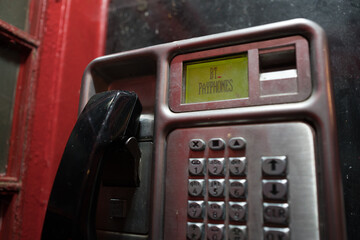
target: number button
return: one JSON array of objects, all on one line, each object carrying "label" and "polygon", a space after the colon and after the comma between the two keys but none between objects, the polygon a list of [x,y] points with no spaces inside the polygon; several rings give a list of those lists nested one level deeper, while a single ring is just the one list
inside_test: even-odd
[{"label": "number button", "polygon": [[233,157],[229,158],[229,170],[231,175],[236,176],[244,175],[245,173],[246,162],[246,158],[244,157]]},{"label": "number button", "polygon": [[224,188],[224,179],[212,179],[214,180],[209,180],[209,192],[210,196],[215,197],[221,197],[223,196]]},{"label": "number button", "polygon": [[188,216],[192,218],[201,218],[203,217],[203,213],[204,201],[188,201]]},{"label": "number button", "polygon": [[208,170],[211,175],[219,176],[223,176],[224,170],[224,158],[209,158],[208,161]]},{"label": "number button", "polygon": [[224,202],[208,202],[207,210],[209,218],[213,219],[214,220],[219,220],[223,219],[224,213]]},{"label": "number button", "polygon": [[223,239],[224,225],[222,224],[208,224],[207,235],[208,240],[221,240]]},{"label": "number button", "polygon": [[247,206],[246,202],[229,202],[229,215],[231,220],[236,221],[244,221],[246,216]]},{"label": "number button", "polygon": [[189,172],[191,175],[195,175],[199,176],[200,175],[204,175],[205,158],[190,158],[189,161]]},{"label": "number button", "polygon": [[246,180],[229,180],[229,192],[231,197],[236,198],[245,198],[246,188]]},{"label": "number button", "polygon": [[199,196],[203,196],[204,182],[204,180],[189,180],[188,185],[188,191],[189,195],[196,197]]}]

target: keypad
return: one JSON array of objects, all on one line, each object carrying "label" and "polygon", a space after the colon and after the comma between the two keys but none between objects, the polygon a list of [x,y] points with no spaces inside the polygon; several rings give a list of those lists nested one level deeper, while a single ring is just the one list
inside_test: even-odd
[{"label": "keypad", "polygon": [[[209,149],[208,153],[201,158],[188,158],[188,165],[189,176],[188,191],[188,239],[202,239],[206,238],[210,240],[217,239],[217,240],[226,239],[243,240],[247,239],[247,215],[249,203],[247,201],[247,160],[245,155],[242,151],[246,148],[246,140],[241,137],[236,137],[230,138],[227,142],[220,138],[213,137],[207,141]],[[288,191],[287,166],[287,156],[264,156],[259,159],[251,161],[260,161],[262,176],[261,184],[262,188],[263,206],[263,236],[265,240],[270,239],[290,239]],[[201,139],[193,139],[189,142],[190,150],[195,151],[205,151],[206,147],[205,140]],[[226,148],[229,149],[232,156],[225,157],[220,153],[225,152]]]},{"label": "keypad", "polygon": [[[187,239],[200,239],[219,240],[224,239],[243,240],[247,239],[247,211],[248,206],[247,199],[246,158],[243,151],[246,145],[245,139],[241,137],[235,137],[231,138],[226,141],[221,138],[216,137],[208,139],[191,139],[189,143],[190,151],[194,152],[193,156],[197,154],[202,158],[188,158],[188,170],[189,174],[188,185],[188,225]],[[193,146],[203,142],[207,142],[207,145],[202,147],[203,154],[200,154],[197,146],[195,150]],[[229,151],[233,154],[224,156],[225,151]]]}]

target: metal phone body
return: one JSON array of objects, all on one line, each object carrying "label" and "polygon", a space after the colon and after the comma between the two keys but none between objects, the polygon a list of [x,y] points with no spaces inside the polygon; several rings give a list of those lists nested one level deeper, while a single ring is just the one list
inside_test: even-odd
[{"label": "metal phone body", "polygon": [[[102,188],[98,209],[98,234],[103,239],[332,239],[346,239],[344,214],[332,90],[329,72],[328,53],[325,32],[316,24],[303,18],[159,45],[98,58],[89,64],[84,74],[81,92],[80,110],[93,93],[114,89],[136,91],[143,105],[143,112],[139,137],[144,152],[141,165],[142,180],[140,189]],[[247,54],[248,97],[215,101],[184,102],[184,63],[218,58],[238,54]],[[131,194],[124,197],[126,190]],[[132,216],[126,221],[126,215]]]}]

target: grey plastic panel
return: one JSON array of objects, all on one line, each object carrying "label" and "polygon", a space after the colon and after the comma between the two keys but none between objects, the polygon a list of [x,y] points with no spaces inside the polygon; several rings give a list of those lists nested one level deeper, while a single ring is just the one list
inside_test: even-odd
[{"label": "grey plastic panel", "polygon": [[139,170],[140,174],[140,184],[139,188],[107,186],[101,186],[100,190],[98,203],[96,225],[98,230],[113,232],[117,232],[123,234],[130,234],[135,239],[141,239],[147,236],[150,230],[151,208],[151,182],[152,175],[151,171],[153,162],[152,159],[153,142],[139,142],[139,146],[142,153]]}]

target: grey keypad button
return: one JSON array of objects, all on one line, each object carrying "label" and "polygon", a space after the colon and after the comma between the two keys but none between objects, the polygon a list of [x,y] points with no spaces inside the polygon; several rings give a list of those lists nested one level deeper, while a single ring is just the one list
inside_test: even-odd
[{"label": "grey keypad button", "polygon": [[204,230],[204,224],[202,223],[198,223],[188,222],[187,225],[187,239],[192,240],[198,240],[202,239]]},{"label": "grey keypad button", "polygon": [[288,181],[286,180],[263,180],[262,183],[263,190],[263,194],[264,198],[272,200],[272,199],[279,200],[285,200],[287,197],[288,185]]},{"label": "grey keypad button", "polygon": [[283,176],[286,174],[287,162],[287,157],[285,156],[275,156],[271,157],[262,157],[262,167],[263,175],[276,176]]},{"label": "grey keypad button", "polygon": [[264,240],[289,240],[290,238],[290,229],[288,228],[271,228],[265,227],[264,230]]},{"label": "grey keypad button", "polygon": [[215,220],[219,220],[224,219],[224,211],[225,209],[224,204],[225,206],[224,202],[208,202],[207,206],[207,210],[208,216],[209,218]]},{"label": "grey keypad button", "polygon": [[246,188],[246,180],[242,179],[237,180],[239,179],[233,180],[235,179],[230,179],[229,182],[229,193],[232,198],[245,198]]},{"label": "grey keypad button", "polygon": [[210,179],[209,182],[208,191],[210,196],[215,197],[223,197],[224,191],[224,184],[225,180],[223,179]]},{"label": "grey keypad button", "polygon": [[204,180],[192,179],[188,181],[188,192],[190,196],[195,196],[195,197],[199,196],[203,196],[204,190]]},{"label": "grey keypad button", "polygon": [[188,201],[188,206],[187,213],[188,211],[188,216],[192,218],[201,218],[203,217],[204,201]]},{"label": "grey keypad button", "polygon": [[229,225],[228,239],[231,240],[246,240],[247,238],[247,230],[246,226]]},{"label": "grey keypad button", "polygon": [[190,158],[189,161],[188,170],[189,168],[189,173],[192,175],[204,175],[205,161],[205,159],[203,158]]},{"label": "grey keypad button", "polygon": [[231,220],[234,221],[244,221],[246,220],[247,204],[246,202],[229,202],[229,215]]},{"label": "grey keypad button", "polygon": [[233,150],[240,150],[244,148],[245,148],[246,144],[246,140],[244,138],[240,137],[233,137],[235,138],[231,138],[228,143],[229,143],[229,147]]},{"label": "grey keypad button", "polygon": [[231,175],[236,176],[245,175],[246,162],[246,158],[244,157],[230,157],[229,160],[229,170]]},{"label": "grey keypad button", "polygon": [[210,138],[209,144],[209,148],[213,150],[223,150],[225,147],[225,141],[223,139],[219,138],[212,138],[211,140]]},{"label": "grey keypad button", "polygon": [[223,176],[224,174],[224,158],[209,158],[208,161],[208,170],[211,175],[219,176]]},{"label": "grey keypad button", "polygon": [[289,206],[287,203],[283,204],[265,203],[264,202],[263,210],[264,222],[267,223],[283,224],[287,224],[288,223],[289,213]]},{"label": "grey keypad button", "polygon": [[189,142],[189,148],[194,151],[201,151],[205,150],[205,146],[206,146],[205,142],[201,139],[191,139]]},{"label": "grey keypad button", "polygon": [[224,225],[222,224],[208,224],[207,232],[207,236],[208,240],[221,240],[223,239],[224,231]]}]

